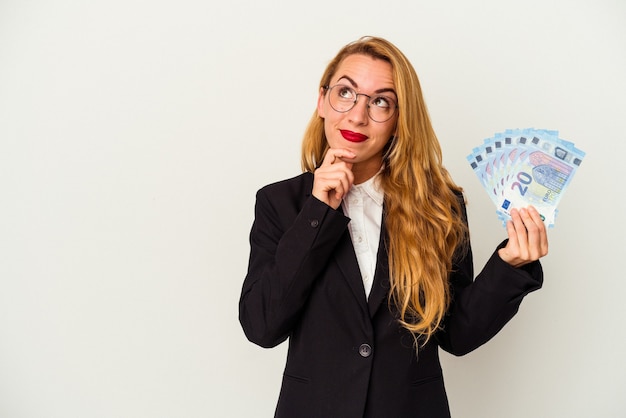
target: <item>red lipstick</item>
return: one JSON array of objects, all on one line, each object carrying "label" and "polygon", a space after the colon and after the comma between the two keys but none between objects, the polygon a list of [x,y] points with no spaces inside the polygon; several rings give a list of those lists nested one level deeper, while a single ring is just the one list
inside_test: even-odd
[{"label": "red lipstick", "polygon": [[362,142],[368,139],[368,137],[362,134],[354,132],[347,130],[340,130],[340,132],[344,139],[345,139],[351,142]]}]

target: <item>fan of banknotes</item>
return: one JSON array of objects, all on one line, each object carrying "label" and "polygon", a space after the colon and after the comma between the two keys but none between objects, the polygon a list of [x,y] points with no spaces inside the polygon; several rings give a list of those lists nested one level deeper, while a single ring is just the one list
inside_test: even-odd
[{"label": "fan of banknotes", "polygon": [[509,129],[484,140],[483,144],[473,149],[467,159],[484,188],[496,206],[499,219],[505,224],[510,217],[510,209],[520,208],[532,205],[539,211],[546,226],[550,227],[554,225],[558,204],[584,157],[586,153],[575,147],[573,143],[559,138],[558,131],[528,128],[530,129]]}]

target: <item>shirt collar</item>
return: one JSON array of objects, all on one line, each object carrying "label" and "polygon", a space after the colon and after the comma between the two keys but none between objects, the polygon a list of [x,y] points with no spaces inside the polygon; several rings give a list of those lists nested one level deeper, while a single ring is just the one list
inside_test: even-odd
[{"label": "shirt collar", "polygon": [[357,185],[353,185],[353,188],[365,193],[379,206],[383,206],[384,197],[384,193],[382,187],[380,183],[380,174],[383,168],[375,175],[366,181],[362,183]]}]

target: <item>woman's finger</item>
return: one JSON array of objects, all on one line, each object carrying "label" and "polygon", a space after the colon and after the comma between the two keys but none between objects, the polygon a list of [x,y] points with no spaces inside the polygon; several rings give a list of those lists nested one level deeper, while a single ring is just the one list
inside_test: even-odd
[{"label": "woman's finger", "polygon": [[534,260],[541,258],[548,253],[548,235],[546,231],[546,227],[538,211],[531,205],[527,210],[524,219],[524,223],[528,232],[528,246],[532,249],[531,254],[532,254],[531,258]]},{"label": "woman's finger", "polygon": [[[344,159],[349,160],[354,158],[357,156],[353,152],[346,149],[338,148],[329,148],[323,160],[322,165],[331,165]],[[350,162],[346,161],[348,163]]]},{"label": "woman's finger", "polygon": [[348,150],[331,148],[327,152],[320,167],[316,170],[314,174],[313,195],[317,198],[335,209],[340,205],[343,198],[348,192],[353,184],[354,178],[352,170],[352,163],[345,161],[354,158],[355,154]]}]

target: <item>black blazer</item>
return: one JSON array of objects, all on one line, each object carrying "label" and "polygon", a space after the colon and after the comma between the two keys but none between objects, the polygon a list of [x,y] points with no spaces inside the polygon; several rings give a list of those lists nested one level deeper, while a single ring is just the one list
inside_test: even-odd
[{"label": "black blazer", "polygon": [[525,295],[541,287],[543,276],[539,261],[518,270],[503,262],[495,252],[474,282],[471,250],[456,261],[451,278],[453,301],[442,329],[417,354],[412,336],[398,324],[396,312],[388,303],[389,281],[384,222],[373,287],[367,300],[347,226],[349,219],[342,212],[331,208],[311,195],[313,174],[306,174],[264,187],[257,194],[254,222],[250,234],[251,254],[239,304],[241,325],[248,339],[263,347],[274,347],[289,338],[289,350],[275,417],[359,418],[450,417],[438,354],[438,347],[456,355],[468,353],[490,339],[513,317]]}]

